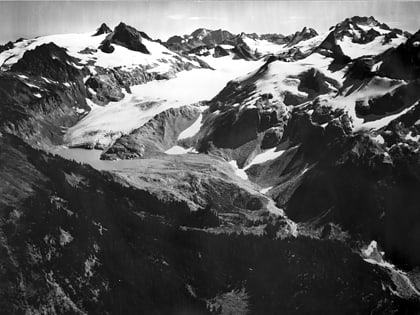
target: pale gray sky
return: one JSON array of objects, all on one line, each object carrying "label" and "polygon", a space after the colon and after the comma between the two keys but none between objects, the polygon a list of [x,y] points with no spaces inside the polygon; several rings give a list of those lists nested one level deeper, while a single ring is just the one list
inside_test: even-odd
[{"label": "pale gray sky", "polygon": [[400,28],[413,32],[420,29],[420,1],[384,0],[331,0],[327,1],[311,0],[277,1],[237,1],[233,0],[221,1],[187,1],[177,0],[167,1],[145,0],[142,1],[0,1],[0,43],[23,37],[27,38],[50,34],[94,31],[102,22],[106,22],[111,28],[122,21],[148,33],[151,37],[165,39],[174,34],[182,35],[191,32],[199,27],[214,29],[226,29],[234,33],[247,32],[267,33],[272,32],[289,34],[305,26],[313,27],[321,33],[345,18],[356,15],[372,15],[391,26]]}]

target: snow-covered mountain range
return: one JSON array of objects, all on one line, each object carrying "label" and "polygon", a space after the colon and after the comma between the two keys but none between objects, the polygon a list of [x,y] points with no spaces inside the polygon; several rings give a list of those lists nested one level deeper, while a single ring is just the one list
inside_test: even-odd
[{"label": "snow-covered mountain range", "polygon": [[414,314],[420,311],[419,253],[420,129],[420,32],[413,34],[393,28],[370,17],[355,17],[343,21],[321,34],[308,26],[292,34],[233,34],[229,31],[200,28],[188,35],[175,35],[164,42],[121,22],[113,29],[104,24],[86,34],[59,34],[19,40],[0,46],[0,251],[0,308],[7,314],[314,314]]}]

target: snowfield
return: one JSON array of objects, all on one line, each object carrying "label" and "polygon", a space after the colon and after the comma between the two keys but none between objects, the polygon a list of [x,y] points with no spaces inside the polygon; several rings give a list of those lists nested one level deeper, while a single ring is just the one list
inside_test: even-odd
[{"label": "snowfield", "polygon": [[179,140],[190,138],[196,135],[199,131],[202,125],[202,119],[203,117],[201,113],[200,115],[194,123],[189,127],[183,131],[179,134],[178,139]]},{"label": "snowfield", "polygon": [[362,56],[373,55],[377,55],[391,48],[396,47],[406,41],[406,39],[404,36],[398,35],[398,37],[394,39],[387,44],[383,44],[384,40],[384,36],[379,36],[369,43],[365,44],[361,44],[353,43],[350,37],[344,37],[342,41],[338,41],[339,46],[342,48],[344,54],[348,56],[353,59],[358,58]]},{"label": "snowfield", "polygon": [[[104,34],[92,37],[92,33],[77,33],[73,34],[64,34],[45,36],[34,39],[25,39],[15,44],[15,47],[0,54],[0,67],[7,67],[17,62],[23,55],[26,51],[35,49],[38,46],[52,42],[61,47],[66,48],[69,55],[79,59],[81,64],[88,64],[89,62],[104,68],[113,67],[133,68],[140,65],[156,68],[156,72],[160,72],[168,66],[168,62],[173,61],[174,57],[179,55],[172,52],[160,44],[143,38],[143,43],[151,54],[146,54],[128,49],[119,45],[113,44],[114,52],[109,54],[97,49],[108,34]],[[80,53],[87,48],[92,51],[88,53]]]},{"label": "snowfield", "polygon": [[[112,102],[105,106],[98,106],[87,100],[92,108],[91,112],[65,133],[65,143],[70,146],[75,146],[86,143],[97,143],[104,146],[108,146],[117,138],[141,126],[154,116],[165,110],[199,102],[213,98],[230,80],[259,66],[261,62],[249,62],[241,60],[234,60],[229,56],[217,59],[210,57],[206,59],[215,70],[205,69],[194,69],[190,71],[178,72],[176,78],[168,80],[158,80],[130,87],[132,94],[126,94],[123,100],[116,102]],[[190,127],[191,128],[199,128],[201,123]],[[186,131],[182,136],[195,131]]]},{"label": "snowfield", "polygon": [[313,68],[319,71],[327,77],[332,79],[341,85],[344,79],[345,69],[340,71],[332,72],[328,68],[333,59],[322,55],[315,53],[306,58],[293,62],[288,62],[276,60],[268,64],[266,70],[257,69],[253,72],[234,80],[244,85],[251,84],[255,84],[255,91],[241,106],[254,106],[255,102],[264,94],[270,94],[273,96],[272,101],[278,101],[282,103],[287,92],[297,96],[303,97],[307,97],[307,93],[298,90],[298,86],[300,82],[297,76]]},{"label": "snowfield", "polygon": [[282,155],[286,150],[281,150],[277,151],[277,147],[276,147],[266,150],[259,154],[255,156],[252,160],[244,169],[245,170],[249,169],[252,166],[257,164],[261,164],[268,161],[276,159]]}]

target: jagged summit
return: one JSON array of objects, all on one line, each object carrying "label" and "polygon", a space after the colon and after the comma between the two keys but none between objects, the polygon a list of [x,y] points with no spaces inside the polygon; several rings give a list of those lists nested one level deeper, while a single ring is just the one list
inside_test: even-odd
[{"label": "jagged summit", "polygon": [[145,33],[137,30],[133,27],[122,22],[117,26],[116,26],[113,32],[111,32],[101,44],[100,49],[105,52],[112,53],[114,49],[111,45],[111,43],[119,45],[128,48],[128,49],[141,52],[145,54],[150,54],[150,53],[146,46],[142,42],[143,37],[148,40],[152,39]]},{"label": "jagged summit", "polygon": [[290,46],[296,45],[298,43],[302,41],[307,40],[314,37],[318,35],[317,31],[312,28],[309,28],[305,26],[301,31],[297,31],[296,33],[290,35],[285,39],[288,41],[287,45]]},{"label": "jagged summit", "polygon": [[191,33],[191,36],[194,37],[201,39],[205,37],[205,36],[211,32],[212,32],[212,30],[204,28],[199,28],[197,29]]},{"label": "jagged summit", "polygon": [[317,47],[315,51],[319,53],[332,58],[340,63],[346,63],[350,61],[350,58],[344,54],[342,49],[337,42],[334,32],[330,32],[323,42]]},{"label": "jagged summit", "polygon": [[338,28],[349,27],[350,25],[357,26],[368,26],[373,27],[377,26],[386,29],[390,30],[390,28],[387,24],[383,23],[382,23],[377,20],[372,16],[367,17],[365,16],[354,16],[349,18],[348,18],[332,27],[333,28]]},{"label": "jagged summit", "polygon": [[201,28],[191,33],[191,35],[194,39],[202,41],[204,44],[209,45],[213,45],[223,43],[224,41],[232,39],[234,35],[228,31],[220,29],[216,30],[210,30]]},{"label": "jagged summit", "polygon": [[102,23],[100,27],[98,28],[96,32],[93,36],[97,36],[99,35],[111,33],[112,31],[107,25],[106,23]]},{"label": "jagged summit", "polygon": [[387,24],[379,22],[373,16],[367,17],[353,16],[355,17],[348,18],[332,27],[329,30],[333,32],[336,39],[341,40],[345,38],[351,38],[352,43],[365,44],[371,42],[378,38],[380,36],[385,35],[390,38],[387,39],[388,42],[391,38],[395,38],[399,35],[403,35],[403,31],[399,29],[394,28],[390,28]]}]

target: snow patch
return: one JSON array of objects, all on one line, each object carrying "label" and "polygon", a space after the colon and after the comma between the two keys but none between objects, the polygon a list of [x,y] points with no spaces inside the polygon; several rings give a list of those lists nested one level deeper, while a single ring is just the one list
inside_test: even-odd
[{"label": "snow patch", "polygon": [[232,160],[228,162],[232,167],[236,175],[241,178],[245,180],[249,180],[248,176],[245,171],[244,169],[240,169],[237,164],[237,162],[236,160]]},{"label": "snow patch", "polygon": [[65,246],[65,245],[70,243],[74,239],[72,235],[68,232],[64,230],[60,227],[59,228],[60,234],[59,238],[59,242],[61,246]]},{"label": "snow patch", "polygon": [[413,136],[412,132],[411,131],[406,135],[405,139],[408,140],[415,141],[413,142],[418,142],[420,139],[420,134],[416,135],[418,136]]},{"label": "snow patch", "polygon": [[194,136],[198,133],[201,128],[202,124],[202,118],[203,118],[202,114],[200,114],[196,121],[189,127],[183,131],[179,134],[178,139],[179,140],[190,138]]},{"label": "snow patch", "polygon": [[190,148],[186,149],[180,146],[175,145],[175,146],[172,147],[164,152],[165,154],[172,155],[179,155],[191,153],[198,153],[194,148]]},{"label": "snow patch", "polygon": [[264,151],[253,158],[253,160],[243,169],[246,170],[250,168],[250,167],[254,165],[259,164],[272,160],[276,159],[282,155],[285,151],[286,150],[282,150],[276,151],[278,149],[275,147]]},{"label": "snow patch", "polygon": [[385,142],[384,138],[379,134],[370,138],[372,139],[380,144],[384,144]]},{"label": "snow patch", "polygon": [[353,59],[360,58],[358,57],[369,55],[377,55],[393,47],[396,47],[405,42],[406,38],[403,36],[399,36],[387,44],[384,44],[384,36],[378,36],[372,41],[368,43],[364,44],[353,43],[352,38],[345,36],[342,40],[338,42],[339,45],[342,49],[344,54],[348,56]]},{"label": "snow patch", "polygon": [[269,191],[274,187],[272,186],[265,188],[260,190],[260,193],[265,194],[269,192],[267,191]]}]

